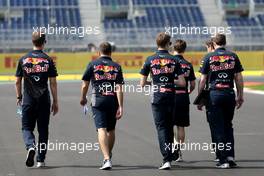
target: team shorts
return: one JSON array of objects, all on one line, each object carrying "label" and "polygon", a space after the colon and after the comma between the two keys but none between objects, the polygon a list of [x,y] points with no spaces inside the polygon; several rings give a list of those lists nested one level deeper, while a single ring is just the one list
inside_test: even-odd
[{"label": "team shorts", "polygon": [[105,128],[108,130],[106,131],[111,131],[115,129],[116,123],[116,115],[118,107],[119,106],[114,106],[110,107],[106,107],[108,108],[102,107],[92,107],[92,111],[95,124],[97,131],[100,128]]},{"label": "team shorts", "polygon": [[190,126],[190,110],[189,106],[190,106],[189,94],[176,94],[175,98],[174,107],[173,120],[173,124],[180,127],[186,127]]}]

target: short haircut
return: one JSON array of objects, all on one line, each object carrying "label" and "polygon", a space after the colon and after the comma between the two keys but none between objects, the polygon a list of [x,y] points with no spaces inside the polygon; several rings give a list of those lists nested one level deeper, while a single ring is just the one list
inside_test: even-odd
[{"label": "short haircut", "polygon": [[112,47],[110,43],[108,42],[104,42],[99,45],[99,50],[102,54],[107,55],[111,54],[112,52]]},{"label": "short haircut", "polygon": [[177,39],[174,44],[173,46],[174,50],[178,52],[179,53],[184,53],[186,49],[187,45],[185,41],[180,39]]},{"label": "short haircut", "polygon": [[211,38],[205,42],[205,45],[208,47],[214,48],[213,42],[213,38]]},{"label": "short haircut", "polygon": [[43,46],[46,42],[46,38],[45,34],[44,34],[39,31],[36,32],[35,30],[32,34],[32,42],[34,46],[39,47]]},{"label": "short haircut", "polygon": [[220,33],[216,34],[216,35],[217,36],[213,37],[213,41],[216,45],[221,46],[225,46],[226,44],[226,36],[223,34],[218,34]]},{"label": "short haircut", "polygon": [[162,32],[158,34],[156,38],[156,43],[158,47],[165,48],[169,43],[170,45],[171,36],[165,33],[166,32]]}]

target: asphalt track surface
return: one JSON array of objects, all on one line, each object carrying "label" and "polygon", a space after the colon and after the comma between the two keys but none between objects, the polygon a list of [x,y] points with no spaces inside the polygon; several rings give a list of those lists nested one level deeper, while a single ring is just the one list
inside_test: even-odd
[{"label": "asphalt track surface", "polygon": [[[236,157],[239,168],[223,170],[215,169],[214,157],[209,151],[185,151],[183,156],[185,161],[181,163],[174,163],[171,171],[160,171],[156,169],[161,164],[161,156],[159,151],[156,131],[154,125],[150,107],[149,98],[142,93],[126,93],[125,98],[125,113],[122,119],[118,123],[116,132],[117,136],[116,144],[113,154],[113,169],[110,171],[100,171],[98,168],[101,164],[102,157],[100,151],[86,151],[81,154],[76,151],[49,151],[46,160],[47,167],[43,169],[31,168],[26,168],[24,162],[26,153],[22,139],[21,130],[21,123],[16,114],[16,110],[14,88],[14,84],[2,84],[0,87],[0,106],[1,110],[0,137],[0,176],[82,176],[86,175],[107,176],[136,176],[140,175],[147,176],[167,176],[171,175],[184,176],[226,176],[230,175],[243,176],[263,176],[264,170],[264,153],[263,149],[264,141],[264,120],[263,116],[264,108],[264,95],[245,94],[245,103],[242,109],[236,112],[234,122],[236,146]],[[80,82],[59,82],[59,99],[60,111],[57,116],[51,117],[50,126],[50,142],[56,142],[96,143],[97,139],[93,119],[84,116],[81,107],[79,106]],[[195,107],[191,105],[191,125],[187,131],[187,141],[192,142],[204,143],[205,142],[210,143],[210,135],[208,126],[204,112],[197,111]],[[191,96],[193,101],[194,95]]]}]

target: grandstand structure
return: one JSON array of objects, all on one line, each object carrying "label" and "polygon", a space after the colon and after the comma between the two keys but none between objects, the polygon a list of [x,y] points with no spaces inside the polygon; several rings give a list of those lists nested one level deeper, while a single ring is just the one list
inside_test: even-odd
[{"label": "grandstand structure", "polygon": [[[98,45],[101,41],[106,40],[114,43],[118,51],[145,51],[155,48],[155,37],[158,32],[165,31],[174,27],[195,27],[199,28],[208,27],[222,27],[231,29],[232,34],[228,36],[229,43],[233,48],[241,50],[263,50],[264,28],[264,0],[37,0],[0,0],[0,52],[22,51],[31,47],[31,34],[36,27],[66,27],[70,28],[87,27],[93,28],[97,26],[100,32],[96,34],[87,34],[83,36],[68,34],[54,34],[48,35],[48,48],[57,51],[82,51],[86,50],[88,44]],[[174,38],[181,38],[186,40],[189,44],[189,50],[204,50],[202,43],[211,35],[202,33],[180,33],[180,31],[175,31]]]}]

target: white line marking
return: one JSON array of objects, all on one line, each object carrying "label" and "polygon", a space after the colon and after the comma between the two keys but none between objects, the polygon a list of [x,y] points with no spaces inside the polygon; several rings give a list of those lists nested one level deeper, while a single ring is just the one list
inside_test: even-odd
[{"label": "white line marking", "polygon": [[254,90],[246,88],[244,90],[245,93],[256,94],[260,95],[264,95],[264,91]]}]

